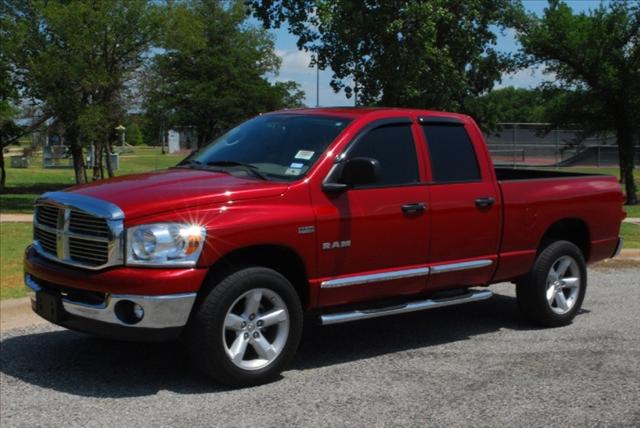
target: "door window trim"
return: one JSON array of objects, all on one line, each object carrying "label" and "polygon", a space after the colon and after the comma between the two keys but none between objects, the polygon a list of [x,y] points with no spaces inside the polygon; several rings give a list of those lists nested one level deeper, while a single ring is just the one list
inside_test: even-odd
[{"label": "door window trim", "polygon": [[[476,151],[476,147],[467,130],[464,122],[460,119],[453,117],[422,116],[418,118],[418,122],[428,156],[428,166],[432,174],[431,180],[426,184],[433,185],[450,185],[470,183],[480,183],[485,181],[484,174],[480,164],[478,154]],[[433,176],[434,170],[434,161],[429,147],[430,143],[424,130],[424,126],[433,125],[447,127],[460,127],[464,130],[471,145],[478,171],[479,177],[475,179],[465,180],[446,181],[444,182],[436,181]]]},{"label": "door window trim", "polygon": [[[323,185],[329,183],[337,183],[337,178],[340,174],[341,169],[348,157],[350,152],[356,144],[370,132],[381,127],[397,125],[405,125],[412,128],[414,124],[414,120],[408,117],[399,117],[378,119],[365,125],[349,142],[343,151],[335,156],[332,167],[322,183]],[[419,181],[414,183],[390,184],[362,186],[348,189],[347,191],[351,191],[405,187],[425,185],[426,183],[422,180],[420,168],[420,159],[421,155],[418,150],[417,143],[412,130],[411,137],[416,155],[416,161],[418,165],[418,177]]]}]

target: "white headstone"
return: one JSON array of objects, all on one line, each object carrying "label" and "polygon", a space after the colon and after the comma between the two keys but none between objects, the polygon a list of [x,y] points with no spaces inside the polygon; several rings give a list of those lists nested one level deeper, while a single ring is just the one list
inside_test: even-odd
[{"label": "white headstone", "polygon": [[168,133],[168,150],[170,154],[176,153],[180,151],[180,136],[179,132],[173,130],[169,130]]}]

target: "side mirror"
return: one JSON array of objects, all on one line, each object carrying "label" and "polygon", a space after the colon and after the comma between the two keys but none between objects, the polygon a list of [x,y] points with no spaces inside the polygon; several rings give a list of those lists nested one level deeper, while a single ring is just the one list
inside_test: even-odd
[{"label": "side mirror", "polygon": [[347,189],[356,185],[363,185],[376,183],[380,177],[380,164],[378,160],[372,158],[360,157],[347,160],[342,168],[339,176],[336,182],[331,182],[323,184],[323,188],[326,192],[335,193],[347,190]]}]

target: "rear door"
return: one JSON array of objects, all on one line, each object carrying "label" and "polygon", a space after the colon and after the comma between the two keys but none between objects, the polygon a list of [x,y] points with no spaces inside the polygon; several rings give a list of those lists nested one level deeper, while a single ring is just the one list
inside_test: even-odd
[{"label": "rear door", "polygon": [[416,145],[419,131],[409,118],[395,118],[375,122],[356,137],[346,150],[344,160],[356,157],[367,157],[377,159],[381,166],[381,180],[376,184],[352,188],[340,194],[315,193],[313,204],[317,218],[317,233],[319,249],[318,265],[319,273],[323,279],[320,287],[319,302],[321,306],[355,303],[361,301],[417,293],[425,289],[427,283],[428,229],[428,187],[425,181],[423,156],[418,156],[418,151],[425,148]]},{"label": "rear door", "polygon": [[[426,144],[431,176],[429,211],[431,219],[430,233],[431,239],[429,262],[431,269],[429,283],[429,289],[439,289],[451,286],[463,286],[487,283],[492,276],[497,259],[500,231],[500,200],[493,171],[485,150],[478,150],[469,136],[480,137],[476,128],[466,127],[462,120],[451,118],[426,117],[419,120],[424,144]],[[481,146],[483,141],[476,141]]]}]

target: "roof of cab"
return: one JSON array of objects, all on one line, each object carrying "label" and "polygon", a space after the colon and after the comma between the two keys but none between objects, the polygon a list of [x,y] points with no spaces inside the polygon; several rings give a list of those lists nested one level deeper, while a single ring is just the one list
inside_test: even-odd
[{"label": "roof of cab", "polygon": [[313,114],[328,115],[333,115],[354,118],[374,113],[379,113],[385,111],[416,116],[439,116],[454,117],[463,120],[469,117],[465,115],[456,113],[439,111],[405,108],[373,107],[348,107],[343,106],[339,107],[327,107],[305,108],[289,109],[272,112],[273,113]]}]

